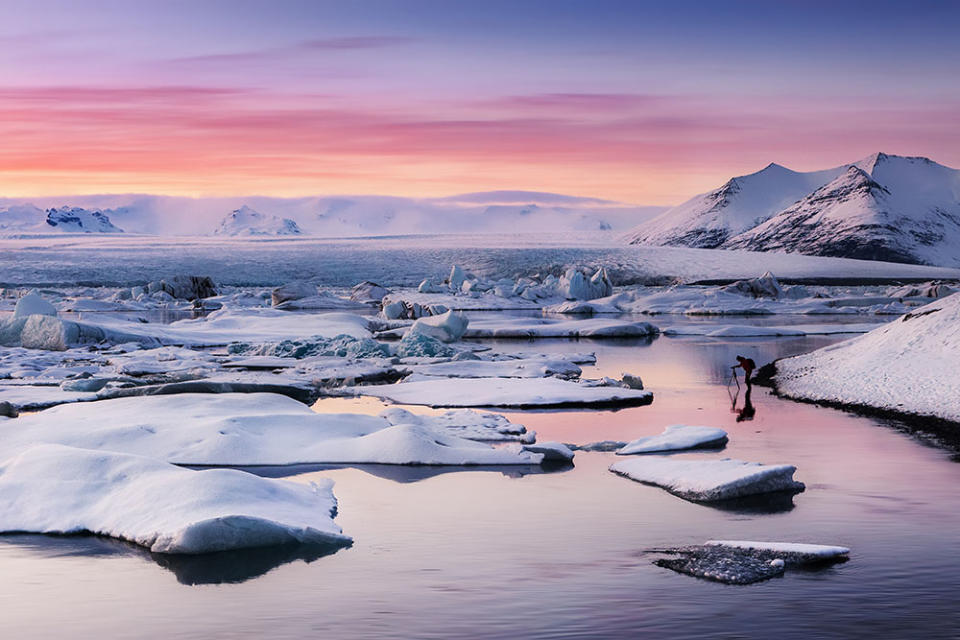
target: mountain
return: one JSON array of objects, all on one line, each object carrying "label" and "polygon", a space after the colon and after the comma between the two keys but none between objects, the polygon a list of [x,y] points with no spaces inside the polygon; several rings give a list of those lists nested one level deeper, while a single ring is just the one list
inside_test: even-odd
[{"label": "mountain", "polygon": [[815,189],[827,183],[843,172],[843,168],[805,173],[793,171],[780,165],[772,163],[759,172],[733,178],[716,190],[696,196],[629,232],[625,238],[631,244],[645,244],[707,248],[717,248],[730,238],[759,224]]},{"label": "mountain", "polygon": [[[721,206],[717,198],[708,206],[708,197],[725,189],[700,196],[669,211],[644,227],[658,225],[653,234],[646,227],[631,232],[626,239],[631,243],[662,244],[770,251],[947,266],[960,266],[960,172],[927,159],[876,153],[862,160],[836,169],[802,174],[785,169],[776,173],[793,176],[786,180],[733,179],[739,188]],[[668,214],[691,204],[672,227],[667,224]],[[794,176],[803,176],[813,188],[795,198],[801,182]],[[787,205],[771,212],[769,203],[786,201]],[[771,167],[747,178],[757,178]],[[700,198],[701,207],[691,205]]]},{"label": "mountain", "polygon": [[206,235],[223,223],[223,211],[251,209],[267,218],[287,219],[295,223],[303,235],[334,237],[452,233],[495,233],[504,231],[530,233],[592,232],[610,230],[621,232],[664,211],[664,207],[646,207],[592,198],[528,191],[493,191],[434,198],[412,198],[375,195],[349,196],[315,196],[288,198],[259,196],[198,198],[142,194],[112,194],[27,198],[0,198],[0,234],[10,230],[3,226],[4,207],[57,207],[65,201],[101,212],[126,232],[156,235]]},{"label": "mountain", "polygon": [[58,208],[51,208],[46,211],[46,225],[50,228],[61,232],[102,233],[122,233],[124,230],[114,225],[106,214],[98,210],[90,210],[78,207],[62,207]]},{"label": "mountain", "polygon": [[114,225],[106,214],[98,210],[92,210],[76,207],[51,208],[45,211],[29,203],[27,204],[12,204],[0,208],[0,232],[29,233],[48,233],[53,232],[76,233],[122,233],[124,230]]},{"label": "mountain", "polygon": [[226,216],[214,231],[213,235],[236,236],[282,236],[301,235],[302,232],[296,222],[288,218],[283,218],[273,215],[265,215],[247,206],[243,205]]}]

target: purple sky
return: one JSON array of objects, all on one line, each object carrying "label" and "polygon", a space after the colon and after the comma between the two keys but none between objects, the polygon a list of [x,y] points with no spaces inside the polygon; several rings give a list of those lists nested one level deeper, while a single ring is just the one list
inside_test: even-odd
[{"label": "purple sky", "polygon": [[775,161],[800,171],[837,165],[877,152],[927,156],[954,167],[960,165],[960,37],[960,3],[820,2],[375,2],[23,2],[7,0],[0,23],[0,195],[137,191],[179,194],[262,194],[377,193],[430,196],[491,189],[526,189],[572,193],[649,204],[670,204]]}]

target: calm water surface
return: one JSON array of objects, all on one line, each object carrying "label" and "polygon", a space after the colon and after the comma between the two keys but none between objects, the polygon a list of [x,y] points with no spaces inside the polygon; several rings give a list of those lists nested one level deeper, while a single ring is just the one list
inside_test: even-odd
[{"label": "calm water surface", "polygon": [[[876,420],[777,399],[758,387],[753,393],[754,419],[737,422],[743,403],[726,384],[734,355],[741,353],[762,361],[827,345],[838,337],[730,341],[660,338],[650,343],[541,342],[505,345],[508,349],[597,351],[600,365],[587,374],[639,373],[656,396],[653,405],[619,411],[511,412],[510,418],[538,431],[540,439],[579,443],[609,439],[628,440],[679,423],[722,426],[730,432],[730,443],[722,453],[682,454],[686,457],[732,457],[761,462],[794,464],[808,489],[786,504],[722,509],[691,503],[607,472],[613,453],[578,452],[574,467],[549,473],[530,468],[461,471],[387,467],[262,470],[303,483],[323,476],[335,479],[340,506],[339,524],[356,540],[351,548],[336,550],[270,550],[196,558],[163,558],[111,540],[87,537],[8,536],[0,538],[2,628],[8,637],[201,638],[205,637],[470,638],[665,638],[958,637],[960,572],[960,466],[946,453]],[[653,566],[647,548],[700,542],[713,538],[803,541],[851,546],[851,561],[815,572],[788,572],[784,577],[745,588],[700,581]],[[346,405],[321,402],[316,410],[343,410]]]}]

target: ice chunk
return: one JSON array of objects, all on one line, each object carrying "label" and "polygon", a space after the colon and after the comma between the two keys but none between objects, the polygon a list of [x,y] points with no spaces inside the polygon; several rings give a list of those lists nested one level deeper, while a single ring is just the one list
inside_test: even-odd
[{"label": "ice chunk", "polygon": [[548,441],[524,445],[524,450],[544,455],[544,461],[551,462],[568,462],[573,460],[575,453],[563,443]]},{"label": "ice chunk", "polygon": [[418,293],[438,293],[449,292],[449,288],[444,285],[445,284],[435,282],[429,278],[422,281],[418,287]]},{"label": "ice chunk", "polygon": [[362,358],[379,358],[392,356],[388,346],[369,338],[356,338],[345,334],[329,338],[318,336],[303,339],[285,340],[275,343],[252,344],[248,343],[233,343],[227,348],[231,354],[244,354],[260,356],[270,356],[299,359],[316,356]]},{"label": "ice chunk", "polygon": [[365,281],[356,285],[352,288],[350,298],[352,301],[366,304],[374,303],[379,304],[391,291],[371,281]]},{"label": "ice chunk", "polygon": [[765,298],[778,299],[784,295],[784,291],[775,276],[768,271],[759,277],[745,280],[740,280],[724,287],[720,290],[750,296],[754,298]]},{"label": "ice chunk", "polygon": [[617,451],[617,455],[624,455],[648,453],[683,450],[696,448],[719,447],[727,443],[727,432],[719,428],[699,426],[672,425],[667,427],[662,434],[640,438],[632,441]]},{"label": "ice chunk", "polygon": [[793,475],[797,468],[791,465],[768,465],[731,459],[681,459],[657,456],[645,456],[613,463],[610,470],[636,481],[659,486],[674,494],[691,501],[706,502],[724,500],[771,492],[786,491],[803,491],[804,484],[794,480]]},{"label": "ice chunk", "polygon": [[271,293],[272,304],[276,306],[285,302],[301,299],[317,295],[317,286],[305,282],[297,281],[282,285],[273,289]]},{"label": "ice chunk", "polygon": [[146,457],[49,445],[30,448],[0,465],[0,492],[6,497],[0,504],[0,531],[69,534],[85,532],[114,537],[148,547],[152,552],[192,554],[293,543],[345,544],[351,541],[332,520],[336,507],[331,480],[305,485],[265,478],[235,470],[222,469],[193,471]]},{"label": "ice chunk", "polygon": [[653,393],[617,387],[593,387],[552,377],[544,378],[440,378],[387,385],[370,385],[352,388],[347,392],[357,395],[367,395],[388,399],[401,404],[413,404],[440,407],[512,407],[516,408],[537,407],[637,406],[652,403]]},{"label": "ice chunk", "polygon": [[453,265],[448,279],[450,288],[454,290],[460,290],[465,280],[465,275],[462,269],[457,265]]},{"label": "ice chunk", "polygon": [[477,339],[482,338],[601,338],[640,337],[656,335],[660,331],[650,323],[606,318],[575,320],[557,320],[537,318],[498,318],[481,318],[472,320],[464,335],[465,338]]},{"label": "ice chunk", "polygon": [[542,455],[503,448],[497,449],[447,432],[441,425],[424,420],[406,424],[392,424],[385,418],[359,414],[317,414],[304,405],[281,395],[262,393],[238,394],[181,394],[123,398],[60,406],[16,419],[15,424],[0,424],[0,452],[3,458],[35,445],[47,443],[141,455],[179,464],[208,465],[280,465],[304,463],[359,463],[455,465],[539,464]]},{"label": "ice chunk", "polygon": [[590,300],[610,296],[613,292],[613,288],[605,269],[600,268],[589,278],[582,269],[569,268],[560,280],[559,287],[562,295],[571,300]]},{"label": "ice chunk", "polygon": [[397,347],[396,351],[396,355],[402,358],[419,357],[451,357],[455,352],[453,348],[448,346],[441,341],[428,335],[418,332],[408,331],[403,337]]},{"label": "ice chunk", "polygon": [[710,541],[705,544],[673,548],[651,550],[671,557],[656,559],[653,564],[685,574],[727,584],[743,585],[757,582],[781,575],[786,568],[808,565],[820,565],[845,561],[849,552],[848,548],[794,543],[727,541]]},{"label": "ice chunk", "polygon": [[13,318],[18,318],[33,315],[56,316],[57,312],[56,308],[50,303],[42,298],[36,291],[31,291],[19,299],[15,306]]},{"label": "ice chunk", "polygon": [[420,333],[447,343],[457,341],[464,335],[468,325],[468,320],[463,313],[448,311],[440,315],[418,318],[410,329],[410,333]]}]

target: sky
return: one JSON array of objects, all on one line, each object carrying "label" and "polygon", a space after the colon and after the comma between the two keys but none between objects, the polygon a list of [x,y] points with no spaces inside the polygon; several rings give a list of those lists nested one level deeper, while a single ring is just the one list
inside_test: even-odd
[{"label": "sky", "polygon": [[671,205],[774,162],[802,171],[846,164],[875,152],[925,156],[954,167],[960,166],[960,2],[855,2],[523,1],[383,1],[92,1],[0,0],[0,196],[141,192],[180,195],[253,195],[383,194],[430,197],[497,189],[524,189],[583,195],[645,205]]}]

